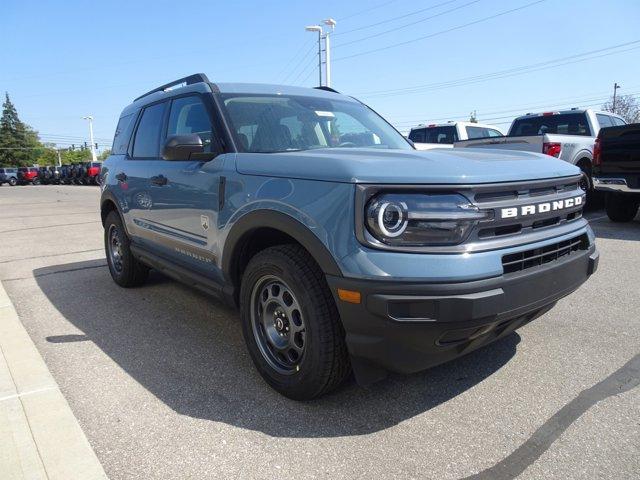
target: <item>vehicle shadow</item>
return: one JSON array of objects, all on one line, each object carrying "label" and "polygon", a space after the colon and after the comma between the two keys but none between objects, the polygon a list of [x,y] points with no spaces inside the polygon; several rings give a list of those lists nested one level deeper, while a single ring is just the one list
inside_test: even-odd
[{"label": "vehicle shadow", "polygon": [[[337,391],[311,402],[295,402],[282,397],[267,386],[255,371],[244,345],[237,312],[200,293],[153,272],[147,285],[136,289],[121,289],[113,283],[103,261],[87,261],[42,268],[34,271],[37,283],[51,304],[84,335],[60,335],[48,338],[54,348],[64,348],[65,341],[92,341],[121,368],[160,400],[179,414],[221,422],[278,437],[326,437],[367,434],[388,428],[450,400],[468,390],[496,372],[514,356],[520,337],[516,332],[495,343],[455,361],[418,374],[407,376],[394,375],[368,388],[359,387],[352,379]],[[109,385],[105,385],[103,395],[108,395]]]},{"label": "vehicle shadow", "polygon": [[613,222],[607,218],[600,218],[596,221],[590,222],[590,224],[598,238],[606,239],[635,241],[640,241],[640,213],[633,221],[626,223],[617,223]]}]

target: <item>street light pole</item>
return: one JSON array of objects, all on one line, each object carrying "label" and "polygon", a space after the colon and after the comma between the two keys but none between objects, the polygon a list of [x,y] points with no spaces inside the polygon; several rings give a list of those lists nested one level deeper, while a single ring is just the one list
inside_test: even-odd
[{"label": "street light pole", "polygon": [[89,124],[90,138],[91,146],[92,160],[93,162],[97,162],[97,158],[95,148],[95,144],[94,140],[92,123],[93,121],[93,117],[91,116],[86,116],[82,119],[88,120]]},{"label": "street light pole", "polygon": [[325,63],[326,73],[325,78],[327,87],[331,87],[331,73],[330,50],[330,33],[332,33],[336,25],[336,21],[330,18],[323,21],[324,24],[331,27],[331,31],[327,31],[324,35],[325,41]]},{"label": "street light pole", "polygon": [[322,27],[318,25],[306,26],[305,29],[306,31],[317,32],[318,34],[318,66],[319,82],[319,86],[322,86]]},{"label": "street light pole", "polygon": [[621,88],[621,86],[616,83],[614,83],[614,89],[612,107],[612,113],[615,113],[616,107],[616,101],[617,93],[617,89]]}]

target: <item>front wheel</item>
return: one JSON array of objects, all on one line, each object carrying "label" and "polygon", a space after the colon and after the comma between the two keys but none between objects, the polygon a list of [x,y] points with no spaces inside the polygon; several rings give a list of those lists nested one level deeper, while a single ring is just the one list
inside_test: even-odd
[{"label": "front wheel", "polygon": [[17,183],[17,179],[12,177],[12,178],[9,179],[9,185],[13,187],[14,186],[16,186],[18,182]]},{"label": "front wheel", "polygon": [[108,214],[105,221],[104,230],[104,235],[105,249],[109,271],[115,283],[122,287],[128,288],[142,285],[146,281],[149,272],[149,268],[137,260],[133,255],[130,248],[130,242],[123,225],[120,217],[117,212],[113,211]]},{"label": "front wheel", "polygon": [[323,273],[312,258],[302,247],[295,245],[282,245],[264,249],[251,259],[244,273],[240,293],[240,305],[243,333],[249,352],[256,367],[266,382],[283,395],[296,400],[308,400],[326,393],[340,385],[350,371],[350,365],[339,315]]},{"label": "front wheel", "polygon": [[36,178],[37,179],[32,180],[32,185],[36,185],[34,186],[40,185],[41,181],[40,180]]},{"label": "front wheel", "polygon": [[614,222],[629,222],[633,220],[638,212],[639,204],[640,203],[638,199],[619,194],[612,193],[608,193],[605,198],[605,210],[610,220]]}]

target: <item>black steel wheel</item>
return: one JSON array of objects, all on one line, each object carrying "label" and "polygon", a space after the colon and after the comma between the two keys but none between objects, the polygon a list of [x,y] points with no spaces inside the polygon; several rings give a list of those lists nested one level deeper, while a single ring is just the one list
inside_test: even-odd
[{"label": "black steel wheel", "polygon": [[249,352],[256,367],[266,382],[283,395],[296,400],[307,400],[324,394],[339,386],[350,372],[350,364],[344,339],[344,332],[337,309],[323,273],[312,257],[300,245],[280,245],[264,249],[252,257],[243,273],[240,294],[240,304],[243,333]]}]

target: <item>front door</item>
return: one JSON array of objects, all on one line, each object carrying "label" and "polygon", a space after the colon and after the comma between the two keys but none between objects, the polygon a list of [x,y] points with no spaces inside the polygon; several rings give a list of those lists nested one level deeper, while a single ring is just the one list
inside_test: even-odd
[{"label": "front door", "polygon": [[[160,169],[152,175],[152,181],[156,180],[155,190],[162,193],[155,194],[158,199],[154,205],[154,220],[168,241],[172,260],[191,270],[216,280],[221,280],[221,276],[216,266],[216,261],[219,254],[217,250],[217,227],[220,175],[225,155],[219,155],[212,160],[206,161],[197,159],[162,161]],[[165,138],[175,135],[198,134],[203,141],[205,153],[214,153],[218,148],[218,143],[214,137],[211,114],[214,110],[208,109],[201,95],[194,94],[175,98],[170,103]]]}]

